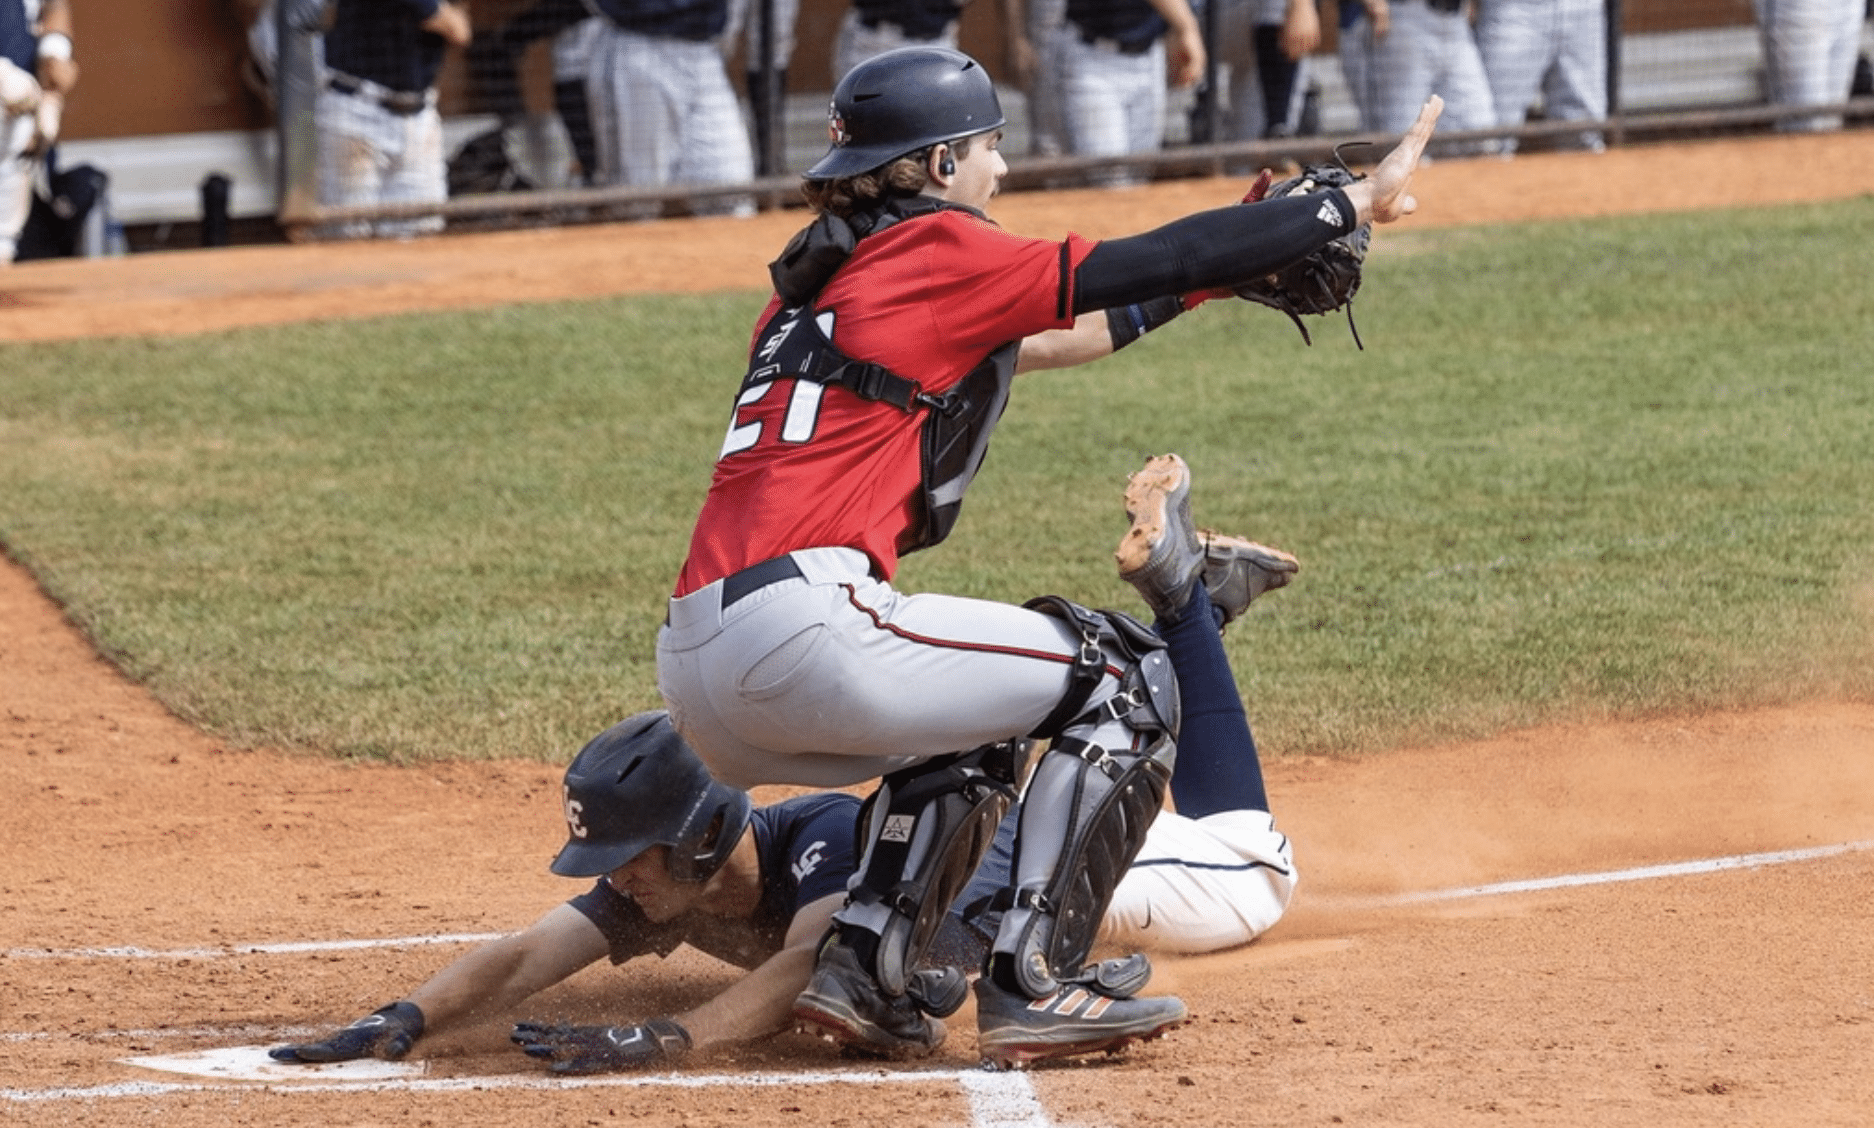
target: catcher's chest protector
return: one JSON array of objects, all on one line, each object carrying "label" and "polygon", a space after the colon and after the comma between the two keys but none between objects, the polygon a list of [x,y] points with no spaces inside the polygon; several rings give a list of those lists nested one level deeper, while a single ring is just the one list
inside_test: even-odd
[{"label": "catcher's chest protector", "polygon": [[[809,242],[798,236],[790,251],[802,250],[807,257],[826,252],[813,270],[818,282],[801,302],[784,305],[760,331],[741,392],[779,379],[798,379],[845,388],[864,401],[884,403],[904,412],[925,411],[921,440],[921,519],[899,551],[906,553],[932,547],[946,538],[955,524],[965,492],[985,458],[991,433],[1007,405],[1020,342],[1011,342],[994,351],[941,396],[925,393],[919,384],[880,365],[846,356],[833,342],[835,314],[814,308],[811,298],[851,252],[855,240]],[[929,206],[915,207],[907,200],[903,214],[890,214],[876,220],[865,234],[875,234],[901,219],[938,210],[942,202],[923,198]],[[780,285],[783,301],[806,286]],[[824,216],[802,236],[826,224]]]}]

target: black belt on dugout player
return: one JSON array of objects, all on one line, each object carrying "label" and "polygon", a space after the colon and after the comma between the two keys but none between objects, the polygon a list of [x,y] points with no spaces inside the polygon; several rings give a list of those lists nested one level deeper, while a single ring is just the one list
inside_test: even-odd
[{"label": "black belt on dugout player", "polygon": [[372,101],[391,112],[403,116],[411,116],[421,112],[429,105],[429,91],[399,91],[341,72],[329,72],[326,82],[327,87],[338,92]]},{"label": "black belt on dugout player", "polygon": [[1450,14],[1458,12],[1462,10],[1465,0],[1426,0],[1427,5],[1433,10]]},{"label": "black belt on dugout player", "polygon": [[910,13],[914,18],[910,20],[892,18],[882,12],[859,10],[856,14],[860,25],[870,30],[890,29],[908,39],[923,42],[936,41],[945,35],[957,22],[959,12],[953,12],[946,18],[940,18],[943,13],[928,11]]},{"label": "black belt on dugout player", "polygon": [[1087,31],[1077,28],[1079,39],[1083,43],[1097,48],[1114,51],[1120,54],[1130,56],[1138,56],[1147,53],[1160,38],[1155,35],[1146,38],[1128,41],[1107,37],[1097,36]]}]

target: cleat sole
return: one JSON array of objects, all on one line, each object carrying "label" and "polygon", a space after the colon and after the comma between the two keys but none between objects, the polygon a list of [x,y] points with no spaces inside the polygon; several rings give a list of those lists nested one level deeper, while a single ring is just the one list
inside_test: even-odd
[{"label": "cleat sole", "polygon": [[1013,1043],[982,1052],[984,1066],[998,1070],[1025,1070],[1035,1063],[1059,1058],[1097,1053],[1116,1057],[1132,1044],[1160,1040],[1173,1030],[1186,1024],[1189,1020],[1185,1019],[1165,1024],[1153,1029],[1116,1035],[1109,1038],[1079,1043],[1047,1042]]}]

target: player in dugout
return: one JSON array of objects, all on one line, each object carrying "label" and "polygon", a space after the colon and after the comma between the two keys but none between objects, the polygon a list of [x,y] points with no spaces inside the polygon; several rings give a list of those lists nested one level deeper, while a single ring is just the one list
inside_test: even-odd
[{"label": "player in dugout", "polygon": [[[669,1066],[690,1055],[784,1032],[856,869],[860,799],[844,792],[816,792],[757,809],[746,793],[715,781],[659,711],[630,717],[591,741],[567,767],[564,792],[569,839],[550,867],[557,875],[599,878],[592,888],[553,909],[523,931],[485,943],[463,955],[403,997],[320,1040],[272,1049],[278,1061],[309,1063],[406,1056],[419,1038],[509,1013],[529,997],[606,957],[619,964],[647,954],[667,955],[685,943],[749,971],[721,993],[675,1015],[633,1017],[620,1025],[519,1024],[513,1039],[559,1075]],[[1101,921],[1100,940],[1115,949],[1198,954],[1246,944],[1273,926],[1286,910],[1298,882],[1290,845],[1272,818],[1256,745],[1220,636],[1259,594],[1286,584],[1299,567],[1292,556],[1245,540],[1186,528],[1203,546],[1205,564],[1180,623],[1159,622],[1184,701],[1178,763],[1170,788],[1177,810],[1157,817]],[[1006,883],[1020,802],[1005,794],[982,865],[943,918],[922,975],[937,980],[980,965],[998,923],[989,895]],[[942,1021],[929,1017],[929,1038],[847,1047],[886,1058],[933,1052],[945,1037]],[[1140,974],[1137,958],[1109,961],[1113,975]],[[628,984],[617,995],[620,1012],[634,1007]]]}]

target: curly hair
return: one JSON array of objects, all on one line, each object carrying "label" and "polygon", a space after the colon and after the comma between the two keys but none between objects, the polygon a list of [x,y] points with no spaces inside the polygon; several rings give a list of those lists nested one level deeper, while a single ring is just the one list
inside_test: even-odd
[{"label": "curly hair", "polygon": [[[933,145],[894,159],[875,169],[853,176],[822,180],[804,180],[801,187],[802,197],[815,212],[828,213],[843,218],[892,198],[916,196],[929,185],[928,162]],[[953,155],[960,160],[968,155],[974,137],[965,137],[947,143]]]}]

